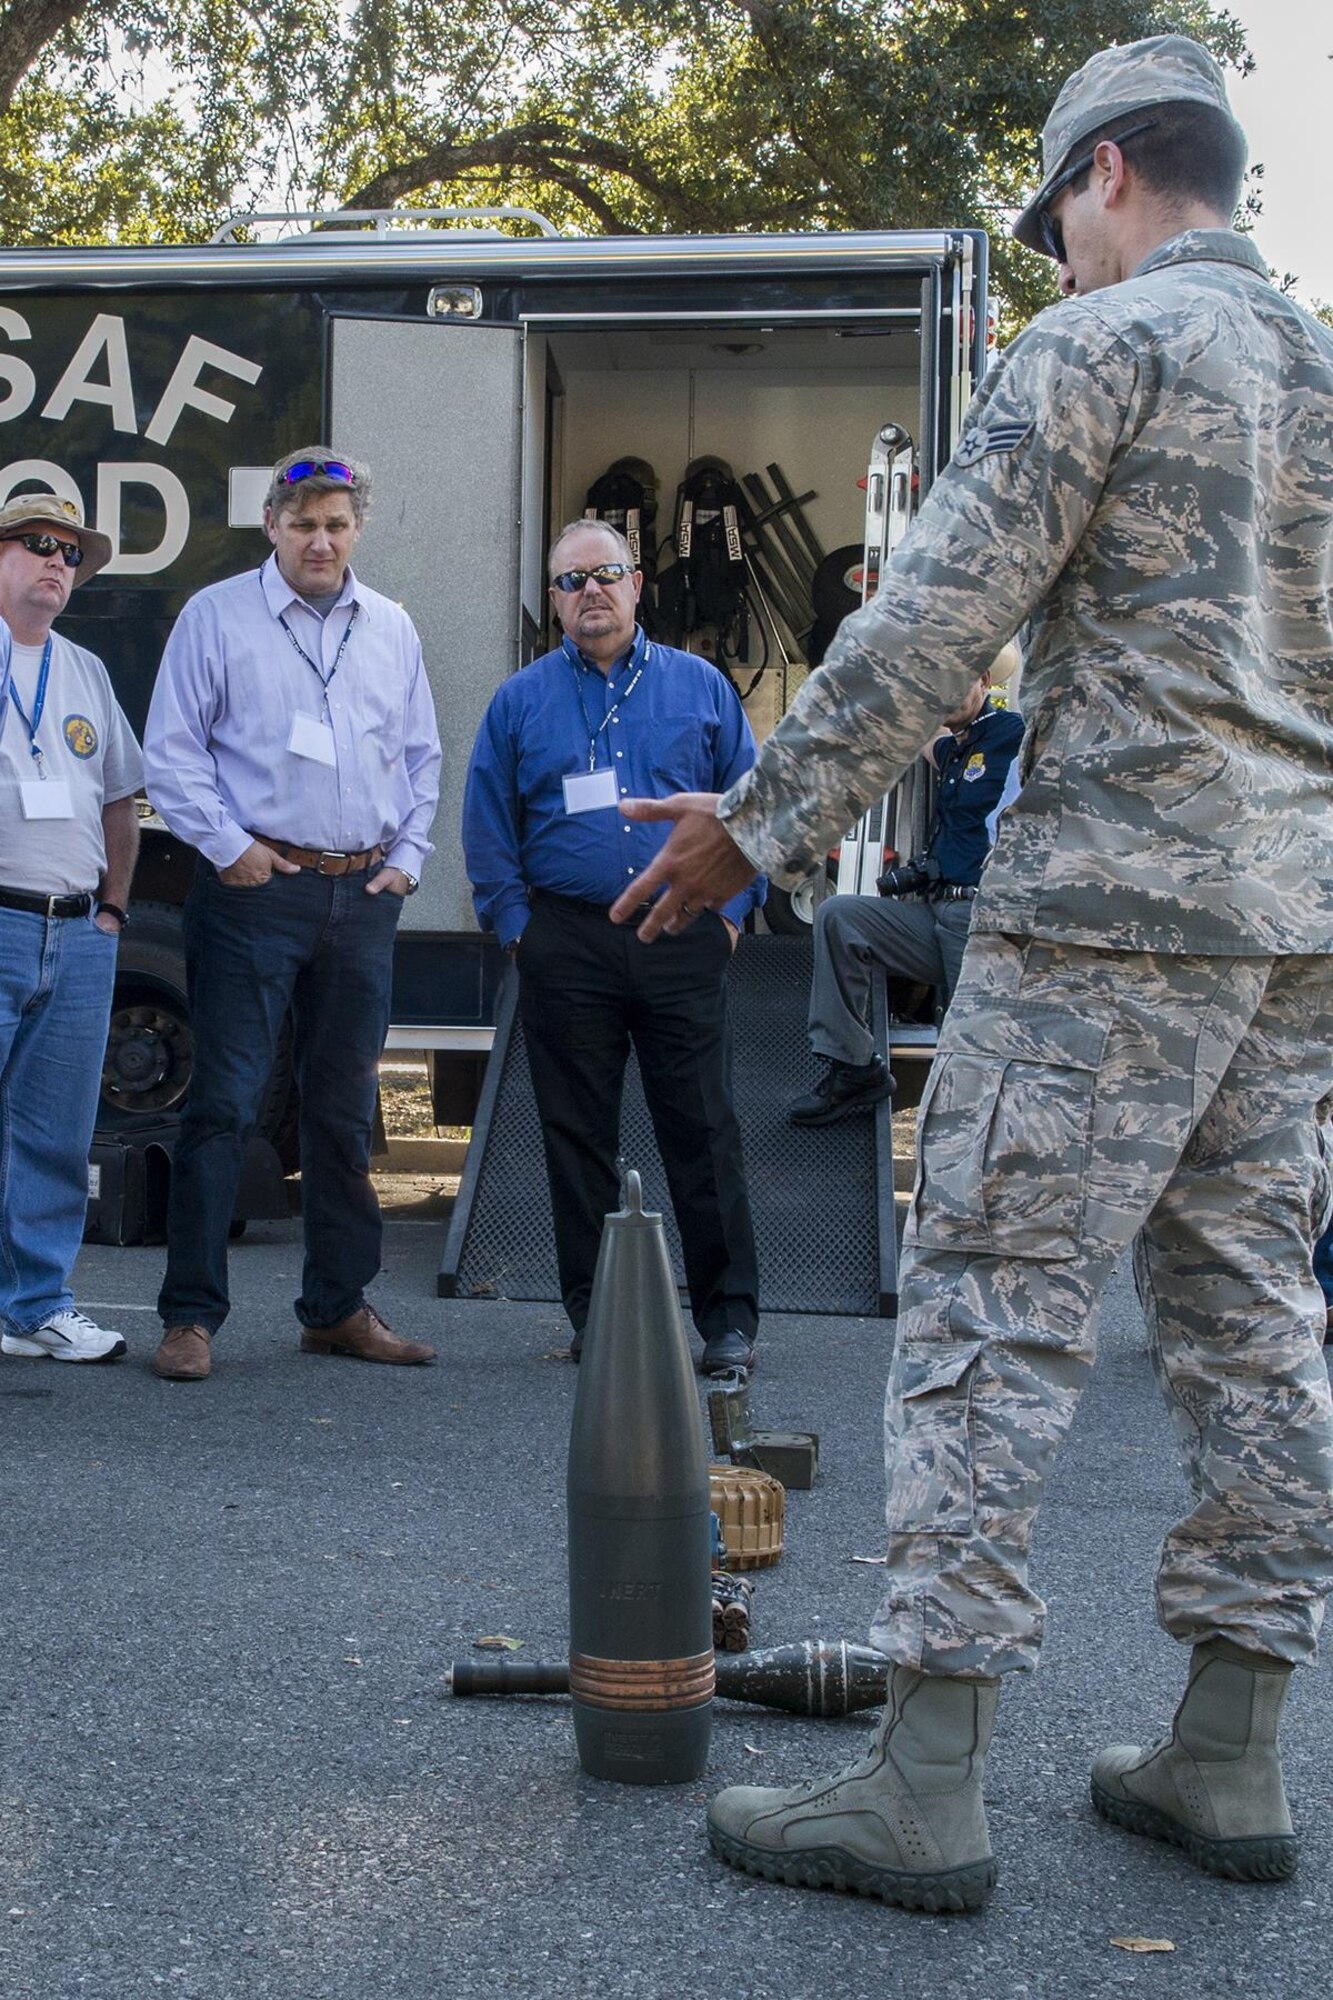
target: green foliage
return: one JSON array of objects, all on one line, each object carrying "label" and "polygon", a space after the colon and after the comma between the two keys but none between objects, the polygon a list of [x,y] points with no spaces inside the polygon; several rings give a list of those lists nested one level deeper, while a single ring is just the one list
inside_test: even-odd
[{"label": "green foliage", "polygon": [[[1020,318],[1052,297],[1052,267],[1008,242],[1003,220],[1036,178],[1040,127],[1063,77],[1098,46],[1168,29],[1190,31],[1233,65],[1247,62],[1240,27],[1202,0],[552,0],[354,0],[338,14],[295,0],[264,8],[241,0],[12,0],[0,9],[0,104],[0,225],[9,243],[201,238],[234,206],[524,203],[571,229],[615,232],[989,226],[995,246],[995,282]],[[52,34],[20,75],[5,75],[5,50],[45,7]]]}]

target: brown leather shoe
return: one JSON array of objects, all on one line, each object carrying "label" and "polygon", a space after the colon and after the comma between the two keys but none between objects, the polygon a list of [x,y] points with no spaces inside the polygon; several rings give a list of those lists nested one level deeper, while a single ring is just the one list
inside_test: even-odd
[{"label": "brown leather shoe", "polygon": [[369,1361],[402,1365],[433,1364],[437,1354],[431,1345],[395,1335],[372,1305],[368,1304],[331,1328],[304,1328],[299,1342],[303,1352],[319,1354],[341,1353]]},{"label": "brown leather shoe", "polygon": [[153,1370],[160,1378],[185,1381],[204,1379],[209,1375],[211,1366],[211,1334],[198,1324],[182,1324],[167,1328],[160,1346],[152,1361]]}]

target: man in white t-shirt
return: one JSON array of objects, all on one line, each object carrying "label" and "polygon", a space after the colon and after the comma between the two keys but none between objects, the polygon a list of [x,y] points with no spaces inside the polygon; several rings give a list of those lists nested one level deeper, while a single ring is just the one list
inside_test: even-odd
[{"label": "man in white t-shirt", "polygon": [[68,1280],[82,1238],[88,1190],[88,1156],[95,1122],[120,931],[124,926],[139,836],[134,794],[142,782],[141,754],[100,659],[51,631],[73,588],[103,567],[113,554],[109,538],[85,527],[78,502],[45,494],[22,494],[0,507],[0,1351],[5,1355],[87,1362],[114,1360],[126,1352],[125,1340],[76,1310]]}]

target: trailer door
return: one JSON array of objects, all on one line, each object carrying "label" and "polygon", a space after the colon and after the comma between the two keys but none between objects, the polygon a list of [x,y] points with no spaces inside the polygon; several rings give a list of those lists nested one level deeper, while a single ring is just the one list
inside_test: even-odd
[{"label": "trailer door", "polygon": [[521,332],[516,328],[333,317],[331,321],[330,439],[336,448],[368,464],[372,478],[372,511],[353,565],[369,585],[404,604],[419,632],[436,705],[445,755],[433,858],[404,914],[405,927],[432,932],[475,932],[475,921],[458,845],[463,786],[471,746],[486,703],[501,679],[518,665],[519,486],[522,454]]}]

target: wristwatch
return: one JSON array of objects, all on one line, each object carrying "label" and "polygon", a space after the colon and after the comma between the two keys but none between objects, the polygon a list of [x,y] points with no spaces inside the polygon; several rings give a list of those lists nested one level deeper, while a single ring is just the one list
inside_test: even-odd
[{"label": "wristwatch", "polygon": [[404,876],[407,883],[406,895],[411,895],[416,893],[420,886],[419,879],[404,869],[400,871]]},{"label": "wristwatch", "polygon": [[124,931],[129,925],[130,920],[127,911],[123,908],[111,902],[104,900],[99,900],[96,905],[96,914],[107,913],[113,916],[117,920],[120,930]]}]

